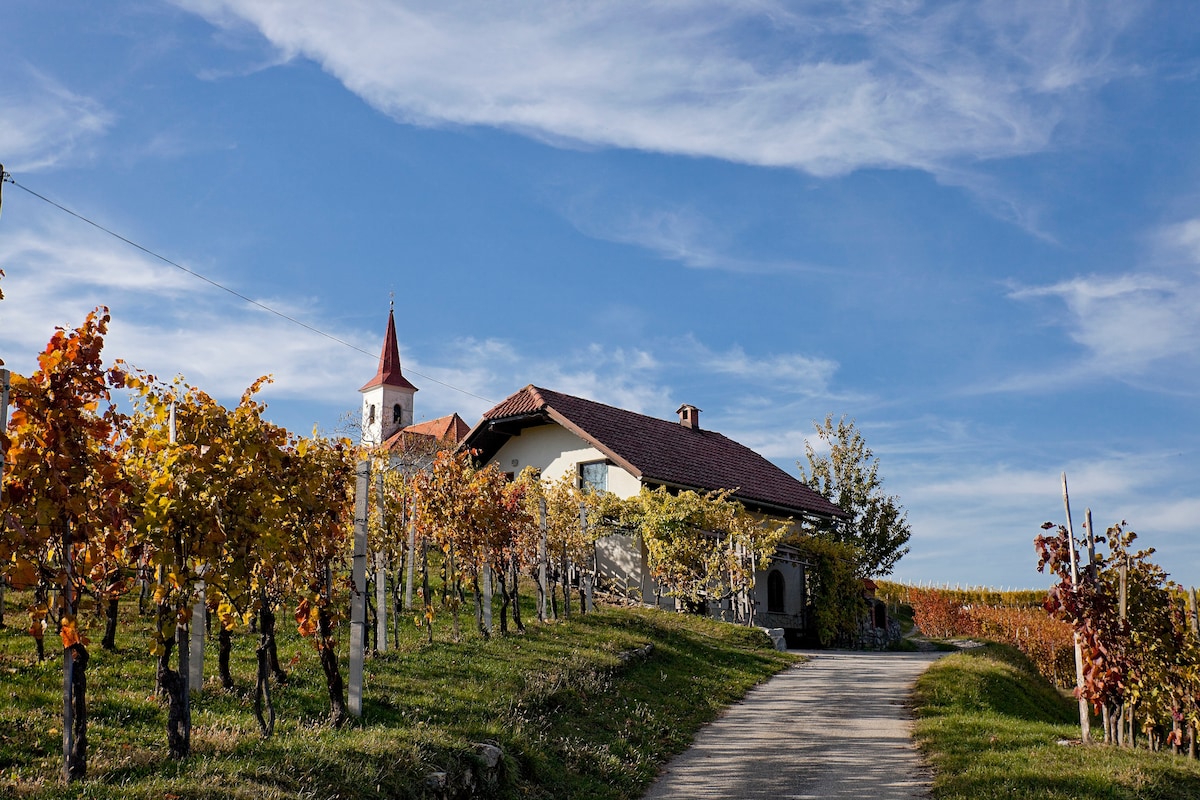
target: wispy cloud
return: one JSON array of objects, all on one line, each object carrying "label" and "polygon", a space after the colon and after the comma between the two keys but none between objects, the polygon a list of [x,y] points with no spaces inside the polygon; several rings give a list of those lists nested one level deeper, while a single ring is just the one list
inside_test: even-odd
[{"label": "wispy cloud", "polygon": [[704,365],[712,371],[763,384],[802,395],[828,395],[830,382],[839,365],[835,361],[796,353],[767,355],[762,357],[750,357],[741,346],[735,346],[723,352],[710,353]]},{"label": "wispy cloud", "polygon": [[1200,333],[1200,283],[1180,281],[1143,273],[1132,273],[1123,275],[1079,277],[1052,285],[1018,290],[1009,295],[1015,299],[1052,298],[1061,301],[1065,311],[1063,323],[1069,337],[1086,350],[1089,369],[1097,369],[1108,375],[1124,373],[1143,374],[1161,360],[1182,356],[1192,361],[1196,358],[1195,343]]},{"label": "wispy cloud", "polygon": [[799,10],[774,2],[622,2],[586,5],[550,1],[520,6],[452,2],[433,5],[364,0],[347,7],[310,0],[176,0],[218,25],[250,24],[287,57],[309,57],[374,106],[406,123],[492,125],[548,140],[718,158],[746,164],[789,167],[828,177],[864,167],[899,167],[937,170],[947,163],[1038,152],[1052,146],[1057,126],[1077,97],[1123,70],[1112,54],[1112,43],[1129,22],[1128,3],[1053,6],[1031,3],[880,4],[867,2]]},{"label": "wispy cloud", "polygon": [[736,226],[728,220],[716,221],[693,209],[683,208],[640,210],[615,215],[611,210],[590,208],[586,212],[568,207],[565,211],[572,223],[583,233],[594,238],[645,248],[662,258],[694,269],[717,270],[741,273],[770,273],[826,271],[826,268],[796,260],[761,258],[739,253],[747,249],[735,240]]},{"label": "wispy cloud", "polygon": [[[79,326],[88,312],[101,304],[110,308],[113,317],[106,343],[106,358],[119,358],[167,379],[181,372],[193,384],[223,399],[236,397],[259,375],[273,374],[276,382],[264,392],[266,396],[346,400],[346,386],[359,386],[374,362],[369,355],[347,355],[345,349],[260,309],[231,307],[228,296],[193,277],[156,262],[118,242],[62,225],[13,230],[0,239],[0,261],[5,267],[5,300],[0,303],[0,351],[10,368],[26,373],[35,368],[35,358],[57,327]],[[315,309],[277,298],[261,299],[285,314],[313,319]],[[378,348],[377,336],[334,329],[334,334],[371,352]]]},{"label": "wispy cloud", "polygon": [[96,101],[73,92],[48,76],[26,65],[9,63],[0,73],[5,88],[0,91],[0,153],[4,154],[6,168],[14,173],[27,172],[54,166],[76,157],[114,124],[114,115]]}]

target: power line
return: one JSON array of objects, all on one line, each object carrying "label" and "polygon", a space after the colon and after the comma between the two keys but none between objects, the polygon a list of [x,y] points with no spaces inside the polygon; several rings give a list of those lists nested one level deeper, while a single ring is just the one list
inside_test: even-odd
[{"label": "power line", "polygon": [[[16,181],[14,177],[0,165],[0,186],[6,181],[35,197],[93,227],[189,275],[238,298],[247,303],[336,343],[373,358],[374,354],[336,336],[260,302],[174,261],[94,221]],[[411,374],[471,397],[493,404],[495,401],[414,370],[410,370]]]}]

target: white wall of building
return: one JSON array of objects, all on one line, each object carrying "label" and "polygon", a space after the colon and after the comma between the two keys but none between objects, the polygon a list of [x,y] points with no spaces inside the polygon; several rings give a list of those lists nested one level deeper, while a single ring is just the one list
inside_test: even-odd
[{"label": "white wall of building", "polygon": [[[413,423],[414,403],[414,391],[410,389],[379,385],[363,392],[361,438],[362,444],[370,446],[380,444],[402,427],[407,427]],[[399,419],[396,418],[396,406],[399,406]],[[372,407],[375,414],[372,420]]]},{"label": "white wall of building", "polygon": [[[493,460],[503,472],[519,473],[528,466],[538,469],[544,481],[551,482],[559,480],[564,474],[577,475],[579,463],[606,460],[606,455],[558,424],[549,424],[525,429],[507,441],[499,450]],[[621,467],[610,463],[608,473],[608,491],[622,498],[635,496],[641,489],[640,481]]]}]

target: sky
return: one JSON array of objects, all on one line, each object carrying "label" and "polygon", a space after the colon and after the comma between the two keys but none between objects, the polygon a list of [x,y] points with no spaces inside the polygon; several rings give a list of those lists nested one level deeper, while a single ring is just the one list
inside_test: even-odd
[{"label": "sky", "polygon": [[1077,532],[1090,506],[1098,531],[1124,519],[1176,581],[1200,585],[1200,17],[1189,2],[812,2],[402,2],[391,0],[6,1],[0,9],[0,161],[17,182],[4,184],[0,228],[0,359],[27,374],[56,326],[75,327],[99,304],[113,313],[105,352],[167,379],[178,374],[230,405],[257,376],[270,374],[267,417],[301,434],[338,431],[374,371],[393,298],[405,374],[417,387],[416,420],[457,412],[472,425],[487,408],[530,383],[671,420],[681,402],[702,408],[701,424],[754,448],[792,474],[825,415],[853,419],[878,458],[885,491],[906,507],[913,538],[893,577],[920,584],[1044,587],[1031,544],[1043,521],[1064,522],[1060,474],[1067,473]]}]

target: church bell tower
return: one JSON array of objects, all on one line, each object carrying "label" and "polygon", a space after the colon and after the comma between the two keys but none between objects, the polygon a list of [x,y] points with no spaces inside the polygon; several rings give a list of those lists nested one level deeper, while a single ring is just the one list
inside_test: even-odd
[{"label": "church bell tower", "polygon": [[401,429],[413,424],[413,399],[417,388],[406,379],[402,373],[395,326],[394,307],[390,308],[387,327],[376,375],[359,390],[363,397],[362,406],[361,442],[365,446],[378,446]]}]

